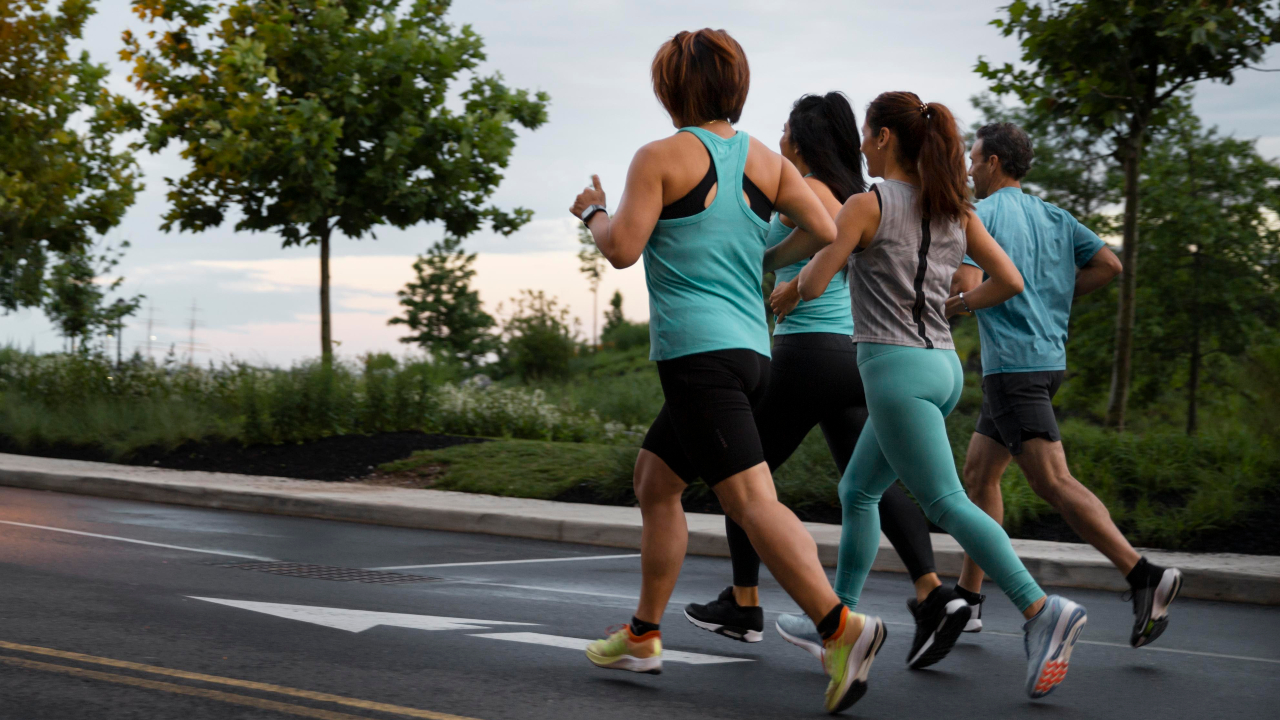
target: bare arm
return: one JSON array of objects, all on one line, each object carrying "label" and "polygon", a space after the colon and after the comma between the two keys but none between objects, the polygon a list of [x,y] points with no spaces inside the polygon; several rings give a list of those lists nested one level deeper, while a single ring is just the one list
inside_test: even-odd
[{"label": "bare arm", "polygon": [[[840,203],[831,197],[836,208],[827,208],[809,183],[788,160],[782,157],[782,169],[777,197],[774,202],[775,209],[793,222],[797,228],[786,239],[766,252],[763,271],[770,272],[781,267],[785,267],[810,257],[832,243],[836,235],[836,229],[832,218]],[[824,187],[825,194],[831,195]],[[811,181],[820,185],[818,180]]]},{"label": "bare arm", "polygon": [[[589,226],[597,247],[614,268],[624,268],[633,265],[640,257],[661,214],[663,195],[661,163],[656,149],[650,144],[636,152],[629,169],[622,199],[613,217],[599,211],[592,217]],[[605,205],[605,195],[597,175],[592,175],[593,184],[578,195],[570,209],[576,217],[591,204]]]},{"label": "bare arm", "polygon": [[973,310],[995,306],[1022,292],[1024,287],[1022,276],[1012,261],[989,233],[975,213],[969,211],[965,220],[966,228],[967,253],[989,277],[971,291],[967,291],[962,304],[958,295],[947,299],[945,314],[949,317],[963,312],[966,304]]},{"label": "bare arm", "polygon": [[879,204],[871,191],[851,196],[837,214],[835,222],[837,232],[835,242],[823,249],[802,269],[798,278],[800,297],[805,300],[811,300],[821,295],[837,272],[844,268],[850,255],[857,247],[867,245],[874,236],[880,220]]},{"label": "bare arm", "polygon": [[950,295],[954,296],[962,292],[970,292],[982,282],[983,269],[968,264],[962,263],[955,272],[952,279]]},{"label": "bare arm", "polygon": [[1102,247],[1077,273],[1074,292],[1074,297],[1079,297],[1090,293],[1103,287],[1123,271],[1123,267],[1120,261],[1108,247]]}]

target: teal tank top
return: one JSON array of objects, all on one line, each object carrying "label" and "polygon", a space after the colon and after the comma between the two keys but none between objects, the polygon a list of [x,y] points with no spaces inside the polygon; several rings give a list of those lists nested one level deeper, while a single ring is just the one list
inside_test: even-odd
[{"label": "teal tank top", "polygon": [[762,292],[763,260],[769,226],[753,212],[743,195],[742,179],[749,148],[749,135],[740,131],[727,140],[701,128],[687,127],[680,131],[692,133],[705,145],[715,165],[717,177],[716,194],[710,206],[693,216],[658,221],[643,252],[650,311],[651,360],[667,360],[692,354],[728,349],[748,349],[769,357],[770,345]]},{"label": "teal tank top", "polygon": [[[809,333],[830,333],[853,336],[854,330],[848,275],[848,271],[842,270],[833,277],[823,294],[813,300],[800,302],[793,311],[774,327],[774,335]],[[766,245],[772,247],[782,242],[793,230],[782,223],[779,214],[775,213],[772,219]],[[796,278],[809,259],[805,259],[786,267],[777,269],[775,273],[776,283],[788,282]]]}]

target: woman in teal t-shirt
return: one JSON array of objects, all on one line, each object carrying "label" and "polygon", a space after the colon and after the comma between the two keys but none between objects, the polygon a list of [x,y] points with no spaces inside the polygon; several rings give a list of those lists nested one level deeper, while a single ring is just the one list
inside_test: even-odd
[{"label": "woman in teal t-shirt", "polygon": [[613,218],[604,210],[605,196],[597,177],[578,197],[570,210],[587,224],[600,250],[615,267],[629,267],[643,256],[650,299],[651,359],[656,359],[665,401],[638,454],[634,482],[643,517],[641,598],[628,627],[588,646],[586,656],[599,667],[653,673],[661,671],[660,622],[679,574],[688,539],[680,495],[698,477],[712,487],[727,515],[740,524],[774,576],[822,632],[829,683],[824,704],[833,713],[852,704],[865,692],[867,671],[885,635],[882,621],[851,612],[839,601],[821,566],[813,539],[793,513],[778,501],[753,416],[768,379],[769,339],[759,300],[766,248],[770,214],[777,209],[809,232],[788,238],[769,252],[773,267],[791,265],[834,241],[835,224],[792,163],[731,126],[740,116],[749,88],[749,68],[741,46],[724,31],[681,32],[660,48],[652,64],[653,89],[680,132],[642,147],[632,160],[622,200]]},{"label": "woman in teal t-shirt", "polygon": [[[812,300],[800,302],[796,279],[808,259],[775,270],[776,283],[771,302],[778,316],[774,336],[768,389],[757,415],[764,457],[773,472],[791,456],[815,425],[820,426],[839,473],[843,474],[868,416],[866,398],[858,368],[848,274],[840,271],[831,280],[825,292]],[[780,141],[780,153],[797,167],[833,217],[850,195],[866,191],[856,116],[844,94],[831,92],[824,95],[805,95],[794,103]],[[763,638],[764,621],[758,598],[759,558],[742,528],[730,518],[725,518],[733,569],[733,585],[708,604],[688,604],[684,615],[697,626],[739,641],[756,642]],[[879,505],[881,524],[916,586],[916,602],[922,602],[941,584],[936,573],[928,526],[922,512],[896,483],[886,491]],[[822,646],[807,618],[798,628],[779,623],[778,628],[785,638],[821,657]],[[777,246],[793,232],[794,223],[780,213],[773,214],[766,245]],[[942,658],[916,649],[911,666],[921,668]],[[928,639],[935,628],[921,635]]]}]

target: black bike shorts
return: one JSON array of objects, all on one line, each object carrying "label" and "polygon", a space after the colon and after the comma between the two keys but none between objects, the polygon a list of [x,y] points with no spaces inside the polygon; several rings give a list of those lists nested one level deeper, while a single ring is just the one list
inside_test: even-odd
[{"label": "black bike shorts", "polygon": [[701,477],[709,486],[765,461],[754,413],[764,396],[769,376],[769,358],[748,349],[727,349],[695,354],[657,362],[665,403],[643,441],[642,448],[656,454],[687,484]]},{"label": "black bike shorts", "polygon": [[1063,382],[1064,371],[1038,371],[1017,373],[1000,373],[983,376],[983,401],[975,431],[987,436],[1004,445],[1013,456],[1021,454],[1023,441],[1039,438],[1058,442],[1061,438],[1051,400]]}]

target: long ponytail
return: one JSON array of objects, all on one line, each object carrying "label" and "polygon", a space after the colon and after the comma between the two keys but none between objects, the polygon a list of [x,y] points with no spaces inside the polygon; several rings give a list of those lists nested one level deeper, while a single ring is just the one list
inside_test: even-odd
[{"label": "long ponytail", "polygon": [[823,96],[806,95],[795,101],[788,120],[792,140],[814,177],[826,184],[838,201],[844,203],[850,195],[866,191],[866,182],[863,175],[858,126],[855,115],[846,97],[841,92],[830,92]]},{"label": "long ponytail", "polygon": [[869,126],[875,134],[887,126],[898,138],[899,162],[908,168],[915,167],[921,181],[920,212],[933,219],[958,220],[971,206],[968,195],[963,143],[956,120],[949,109],[941,103],[924,103],[913,92],[889,92],[880,94],[869,106],[867,116]]}]

